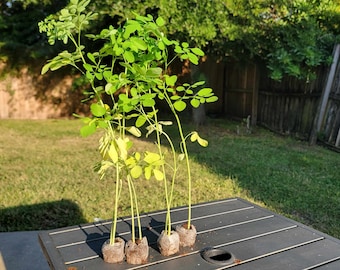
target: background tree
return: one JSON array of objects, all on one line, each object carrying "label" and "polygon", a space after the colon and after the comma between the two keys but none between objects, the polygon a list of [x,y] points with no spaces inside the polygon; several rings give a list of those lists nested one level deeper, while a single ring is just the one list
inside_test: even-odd
[{"label": "background tree", "polygon": [[310,1],[300,0],[222,0],[213,1],[205,0],[190,0],[186,1],[172,0],[161,0],[159,14],[169,22],[169,34],[177,35],[184,40],[204,47],[211,53],[223,57],[232,57],[245,60],[262,60],[271,72],[271,77],[279,80],[285,75],[308,79],[313,78],[315,66],[329,63],[332,50],[334,43],[338,41],[339,31],[339,1],[325,0],[314,0]]},{"label": "background tree", "polygon": [[[216,0],[133,0],[129,1],[117,0],[97,0],[91,2],[92,9],[99,14],[99,19],[96,24],[90,26],[96,29],[111,24],[115,26],[122,23],[125,19],[133,17],[133,12],[143,15],[150,14],[163,17],[167,22],[167,34],[181,40],[200,47],[211,54],[216,55],[224,59],[230,57],[243,60],[260,61],[264,63],[270,71],[271,77],[278,80],[287,75],[307,79],[312,79],[317,66],[329,63],[333,46],[338,41],[340,32],[340,5],[339,0]],[[41,1],[35,0],[0,0],[0,56],[17,61],[33,57],[44,57],[51,49],[43,40],[37,29],[37,23],[49,14],[54,13],[66,5],[67,1],[45,0]]]},{"label": "background tree", "polygon": [[46,0],[40,1],[29,0],[23,1],[13,1],[0,0],[0,59],[6,60],[8,64],[29,63],[32,59],[41,58],[51,50],[42,37],[39,32],[37,23],[45,18],[48,14],[57,12],[59,10],[66,4],[67,0],[55,1],[51,2]]}]

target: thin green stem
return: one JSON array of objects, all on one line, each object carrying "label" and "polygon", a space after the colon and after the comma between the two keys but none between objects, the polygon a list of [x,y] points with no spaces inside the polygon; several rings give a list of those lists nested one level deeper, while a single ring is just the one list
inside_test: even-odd
[{"label": "thin green stem", "polygon": [[[176,153],[175,148],[170,137],[160,128],[157,113],[155,107],[153,107],[154,119],[154,123],[156,131],[157,146],[158,148],[159,154],[162,158],[163,155],[161,147],[161,135],[165,136],[169,144],[173,154],[173,164],[174,162],[173,173],[171,183],[170,194],[168,190],[168,189],[166,173],[165,168],[165,164],[162,164],[162,169],[164,177],[164,186],[166,202],[167,211],[166,218],[165,227],[165,231],[169,236],[171,233],[171,207],[172,203],[174,186],[176,175],[177,170],[177,166]],[[152,124],[151,122],[148,123]]]},{"label": "thin green stem", "polygon": [[[169,199],[167,184],[167,179],[165,171],[165,166],[166,165],[162,164],[162,169],[164,177],[163,179],[164,181],[164,188],[166,203],[167,212],[166,216],[165,229],[166,234],[169,235],[171,234],[171,224],[170,209],[171,207]],[[159,124],[157,114],[155,107],[153,107],[154,117],[156,132],[157,147],[159,152],[159,154],[162,158],[163,155],[161,147],[160,129]]]},{"label": "thin green stem", "polygon": [[188,213],[187,228],[190,228],[191,224],[191,192],[192,186],[190,165],[188,151],[187,149],[185,137],[183,133],[183,129],[178,115],[175,110],[174,108],[173,110],[174,116],[175,116],[178,127],[179,132],[183,149],[183,152],[185,156],[186,166],[187,166],[188,182]]},{"label": "thin green stem", "polygon": [[166,226],[168,226],[168,230],[169,234],[167,235],[170,235],[171,229],[171,216],[170,211],[172,203],[173,197],[174,186],[176,177],[177,169],[177,164],[176,153],[175,148],[168,134],[164,132],[160,133],[165,136],[167,139],[169,143],[171,150],[173,154],[173,173],[171,182],[171,186],[169,199],[168,204],[169,202],[169,206],[167,210],[167,216],[168,214]]},{"label": "thin green stem", "polygon": [[188,181],[188,217],[187,224],[189,229],[191,225],[191,203],[192,205],[191,198],[191,193],[192,185],[190,165],[188,152],[186,144],[186,139],[184,135],[182,125],[178,114],[175,109],[167,92],[165,90],[164,93],[165,99],[169,106],[172,112],[175,117],[181,141],[181,150],[185,156],[185,160],[187,169]]},{"label": "thin green stem", "polygon": [[138,228],[139,239],[142,239],[142,229],[141,225],[139,209],[138,204],[137,196],[134,184],[132,180],[131,181],[131,185],[135,203],[136,211],[137,224]]},{"label": "thin green stem", "polygon": [[[112,226],[110,234],[110,245],[113,245],[115,241],[116,232],[118,215],[118,208],[120,196],[122,188],[122,181],[120,176],[121,174],[121,170],[118,163],[115,167],[116,176],[115,174],[116,180],[115,193],[114,202],[114,206],[113,217]],[[110,136],[112,139],[114,136],[114,131],[111,122],[109,122],[108,125]]]},{"label": "thin green stem", "polygon": [[121,189],[119,188],[121,185],[120,175],[118,165],[116,167],[116,182],[115,195],[114,210],[113,217],[112,226],[110,234],[110,245],[113,245],[115,241],[116,230],[117,226],[118,210],[118,204],[120,195],[120,191]]},{"label": "thin green stem", "polygon": [[152,122],[145,112],[143,107],[141,105],[140,112],[140,113],[144,114],[147,121],[150,125],[154,125],[155,126],[156,138],[156,143],[159,154],[162,159],[163,155],[163,154],[161,146],[161,135],[164,135],[168,141],[172,151],[174,160],[174,171],[172,179],[171,186],[170,194],[169,196],[167,181],[165,166],[165,164],[161,164],[163,175],[164,188],[165,196],[167,213],[166,215],[165,230],[166,234],[170,235],[171,233],[171,217],[170,213],[173,195],[174,186],[175,180],[175,175],[177,170],[177,166],[175,148],[169,136],[164,132],[160,129],[157,113],[156,107],[152,107],[153,111],[154,118]]},{"label": "thin green stem", "polygon": [[134,211],[133,194],[131,184],[131,180],[129,175],[128,174],[127,179],[128,184],[130,199],[131,215],[131,234],[132,242],[136,243],[135,242],[135,226],[134,215]]}]

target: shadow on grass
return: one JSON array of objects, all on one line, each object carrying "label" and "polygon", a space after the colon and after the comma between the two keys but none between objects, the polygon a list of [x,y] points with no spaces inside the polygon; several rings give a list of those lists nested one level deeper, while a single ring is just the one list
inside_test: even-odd
[{"label": "shadow on grass", "polygon": [[45,230],[74,225],[86,222],[77,204],[69,200],[61,200],[57,201],[30,205],[26,205],[2,209],[0,209],[0,232],[22,231],[37,230]]},{"label": "shadow on grass", "polygon": [[221,129],[210,125],[203,133],[209,140],[209,147],[206,151],[202,151],[194,145],[190,145],[191,156],[195,161],[205,165],[213,172],[219,175],[234,178],[235,188],[241,198],[249,198],[262,203],[267,207],[274,211],[338,238],[340,237],[339,223],[340,219],[340,202],[339,198],[340,184],[338,170],[340,163],[338,154],[319,147],[310,147],[304,142],[300,142],[287,137],[276,136],[268,131],[260,129],[251,134],[239,135],[235,132],[231,132],[226,128]]}]

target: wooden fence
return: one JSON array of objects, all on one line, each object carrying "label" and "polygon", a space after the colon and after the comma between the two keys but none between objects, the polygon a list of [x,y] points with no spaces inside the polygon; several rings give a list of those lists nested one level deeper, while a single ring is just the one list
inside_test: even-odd
[{"label": "wooden fence", "polygon": [[313,127],[314,120],[325,80],[325,70],[320,68],[316,81],[308,82],[288,77],[279,82],[274,81],[265,76],[265,72],[261,73],[259,89],[258,118],[257,123],[267,127],[282,134],[291,135],[302,138],[308,139]]},{"label": "wooden fence", "polygon": [[[340,60],[335,58],[332,68],[320,68],[317,73],[317,80],[308,82],[294,78],[284,78],[280,83],[269,79],[266,69],[254,63],[226,62],[217,62],[214,58],[209,58],[199,67],[207,78],[208,86],[212,87],[219,98],[219,102],[212,104],[207,104],[206,108],[208,113],[216,115],[232,117],[240,120],[251,119],[251,125],[259,124],[279,133],[290,135],[315,142],[317,138],[330,145],[340,148]],[[10,77],[0,82],[0,118],[33,118],[66,117],[78,109],[73,99],[79,100],[79,94],[70,91],[72,79],[67,77],[43,78],[39,76],[33,77],[26,72],[21,72],[20,76]],[[334,52],[340,54],[340,46],[335,46],[339,50]]]},{"label": "wooden fence", "polygon": [[313,129],[310,138],[310,142],[313,143],[316,141],[316,137],[318,136],[320,140],[324,142],[329,145],[334,146],[338,149],[340,149],[340,43],[334,47],[333,58],[333,62],[327,74],[327,80],[323,89],[318,108],[315,118]]},{"label": "wooden fence", "polygon": [[[222,65],[220,62],[218,70],[212,68],[212,63],[206,62],[204,69],[208,78],[214,78],[214,85],[211,85],[218,95],[220,99],[219,103],[210,108],[222,115],[242,120],[250,117],[253,125],[262,125],[280,134],[289,135],[315,143],[317,138],[321,141],[340,149],[340,60],[334,54],[334,60],[333,69],[334,76],[330,78],[330,71],[332,70],[327,67],[320,67],[317,71],[317,79],[313,80],[309,82],[290,77],[283,78],[281,82],[275,81],[270,79],[265,68],[261,68],[257,65],[252,63],[244,64],[237,62],[227,62]],[[328,94],[324,90],[330,84]],[[337,51],[340,55],[340,44]],[[320,118],[318,127],[315,125]]]}]

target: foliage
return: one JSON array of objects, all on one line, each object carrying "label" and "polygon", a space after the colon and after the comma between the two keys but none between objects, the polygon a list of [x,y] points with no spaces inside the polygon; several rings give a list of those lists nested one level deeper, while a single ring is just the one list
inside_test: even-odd
[{"label": "foliage", "polygon": [[315,67],[324,64],[329,64],[333,46],[339,35],[339,4],[329,0],[306,1],[302,0],[287,1],[255,0],[251,1],[247,0],[211,1],[207,0],[169,1],[163,0],[161,4],[159,14],[170,22],[168,30],[170,34],[177,35],[186,40],[204,47],[211,53],[218,54],[223,58],[228,56],[245,60],[259,59],[265,63],[271,72],[271,78],[279,80],[286,75],[309,79],[314,77]]},{"label": "foliage", "polygon": [[[96,51],[88,51],[83,44],[83,30],[96,18],[98,14],[85,10],[90,1],[86,0],[71,0],[70,4],[65,8],[61,10],[57,20],[50,16],[43,21],[39,23],[40,31],[46,32],[50,44],[54,45],[57,40],[73,44],[73,51],[65,50],[49,61],[42,69],[42,74],[69,65],[73,66],[83,73],[91,85],[91,89],[88,93],[88,99],[93,100],[91,107],[92,116],[83,118],[84,126],[80,131],[83,136],[91,135],[99,129],[104,129],[104,133],[100,140],[99,151],[103,160],[98,164],[97,169],[102,178],[113,169],[113,178],[115,182],[115,197],[113,227],[111,233],[110,244],[114,241],[120,194],[124,184],[127,183],[131,202],[131,214],[134,218],[135,212],[139,223],[139,213],[134,180],[144,176],[148,181],[152,176],[159,180],[164,180],[165,194],[168,212],[166,223],[166,231],[170,234],[171,229],[170,210],[178,160],[185,160],[188,174],[188,199],[189,205],[188,222],[190,226],[191,212],[191,179],[189,161],[186,140],[196,141],[204,147],[208,143],[195,132],[184,135],[180,119],[178,113],[184,110],[187,106],[186,100],[195,108],[206,102],[215,102],[217,98],[210,88],[203,88],[194,93],[194,89],[204,84],[204,82],[197,82],[193,84],[176,85],[177,76],[167,74],[169,64],[177,58],[184,60],[188,59],[192,64],[198,64],[199,57],[204,55],[203,51],[197,48],[190,48],[188,43],[168,39],[161,30],[164,25],[164,20],[159,16],[155,21],[151,15],[145,16],[136,15],[136,19],[129,19],[119,28],[110,27],[99,30],[99,34],[89,34],[85,35],[91,42],[100,44]],[[163,100],[169,107],[174,116],[181,140],[181,154],[178,158],[171,137],[164,131],[163,126],[172,124],[170,121],[160,121],[157,100]],[[147,131],[146,136],[156,132],[157,153],[149,151],[142,153],[134,150],[133,143],[126,135],[127,131],[137,137],[142,135],[140,128],[145,125]],[[165,138],[171,148],[173,164],[166,164],[166,159],[161,147],[161,135]],[[171,186],[169,192],[166,174],[167,167],[172,171]],[[132,219],[132,240],[134,243],[134,219]],[[140,224],[138,224],[140,238],[142,237]],[[174,57],[169,57],[171,50]]]},{"label": "foliage", "polygon": [[[263,61],[271,72],[271,77],[278,80],[286,75],[309,79],[313,79],[315,67],[329,63],[333,46],[339,40],[340,2],[332,0],[282,0],[278,1],[266,0],[220,0],[216,1],[204,0],[167,0],[121,1],[98,0],[90,2],[91,8],[99,14],[99,18],[91,27],[94,32],[111,24],[117,27],[128,18],[132,18],[134,12],[143,15],[152,14],[156,17],[160,16],[167,22],[164,31],[169,36],[187,42],[192,46],[197,46],[212,54],[216,54],[223,58],[232,57],[249,61],[255,60]],[[0,29],[2,33],[0,40],[2,56],[14,55],[19,50],[25,52],[19,59],[23,60],[29,55],[37,57],[50,53],[41,41],[43,37],[38,32],[35,24],[48,14],[53,13],[67,3],[63,1],[37,1],[33,0],[11,1],[3,1],[0,5]]]},{"label": "foliage", "polygon": [[55,3],[51,4],[47,1],[7,1],[1,0],[0,3],[0,58],[5,59],[9,65],[17,66],[18,64],[23,63],[28,64],[33,59],[41,58],[50,53],[45,43],[44,45],[43,39],[38,30],[37,23],[49,14],[54,13],[65,5],[66,1],[55,1]]},{"label": "foliage", "polygon": [[[315,0],[311,1],[299,0],[282,0],[278,1],[266,0],[221,0],[217,1],[203,0],[169,0],[155,1],[150,0],[146,1],[134,1],[129,4],[119,0],[116,7],[129,17],[130,10],[137,10],[141,12],[151,11],[164,18],[167,23],[165,31],[169,36],[199,47],[211,54],[219,55],[223,59],[231,57],[247,61],[261,61],[268,67],[272,78],[278,80],[287,75],[309,80],[314,78],[316,66],[330,63],[333,46],[339,40],[340,2],[331,0]],[[102,4],[104,13],[112,17],[119,16],[116,10]],[[97,5],[101,5],[99,0]]]}]

